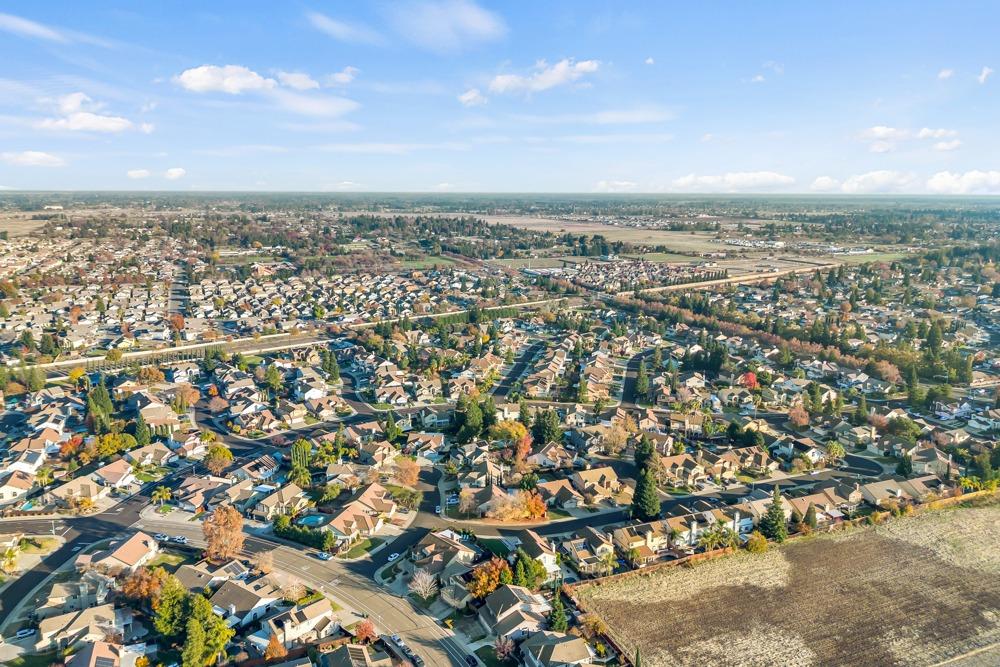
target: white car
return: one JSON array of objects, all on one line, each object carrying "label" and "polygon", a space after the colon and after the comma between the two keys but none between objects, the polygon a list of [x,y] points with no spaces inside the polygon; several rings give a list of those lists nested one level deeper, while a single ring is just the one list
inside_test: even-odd
[{"label": "white car", "polygon": [[388,562],[392,562],[399,558],[400,554],[395,552],[391,553],[388,557]]},{"label": "white car", "polygon": [[188,542],[188,538],[184,536],[173,536],[170,540],[178,544],[187,544]]},{"label": "white car", "polygon": [[156,533],[154,536],[155,539],[160,542],[169,541],[170,538],[165,534],[161,533]]},{"label": "white car", "polygon": [[439,515],[443,514],[442,513],[442,507],[439,505],[437,505],[435,509],[435,513]]}]

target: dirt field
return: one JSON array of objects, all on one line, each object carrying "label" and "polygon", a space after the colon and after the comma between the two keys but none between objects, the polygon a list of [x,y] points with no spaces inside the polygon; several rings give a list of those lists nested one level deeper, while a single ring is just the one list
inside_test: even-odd
[{"label": "dirt field", "polygon": [[490,223],[501,223],[526,229],[558,233],[565,232],[580,234],[599,234],[611,241],[622,241],[641,244],[665,245],[674,250],[689,252],[706,252],[727,250],[726,246],[714,241],[714,234],[706,232],[683,232],[664,230],[655,230],[607,225],[595,222],[573,222],[550,219],[521,216],[482,216]]},{"label": "dirt field", "polygon": [[0,231],[7,231],[10,237],[24,236],[29,234],[33,231],[42,227],[46,221],[42,220],[29,220],[27,215],[9,214],[7,215],[0,215]]},{"label": "dirt field", "polygon": [[808,666],[831,665],[996,665],[1000,646],[1000,505],[995,505],[935,512],[892,521],[880,526],[798,540],[757,557],[746,554],[711,561],[689,568],[665,568],[646,575],[577,588],[579,596],[588,607],[602,616],[630,653],[639,646],[645,666],[781,665]]}]

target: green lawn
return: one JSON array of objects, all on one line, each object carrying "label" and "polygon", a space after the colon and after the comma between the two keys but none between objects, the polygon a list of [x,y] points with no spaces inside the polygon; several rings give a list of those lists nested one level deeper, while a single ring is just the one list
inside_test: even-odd
[{"label": "green lawn", "polygon": [[480,538],[478,540],[483,547],[498,557],[505,558],[510,553],[510,549],[503,540],[496,538]]},{"label": "green lawn", "polygon": [[573,516],[561,509],[557,508],[549,508],[547,512],[547,518],[550,520],[557,520],[569,518]]},{"label": "green lawn", "polygon": [[379,538],[368,538],[359,542],[342,556],[345,558],[350,559],[359,558],[372,550],[381,544],[382,544],[383,540]]},{"label": "green lawn", "polygon": [[898,252],[875,252],[870,254],[844,255],[837,255],[833,258],[849,264],[859,264],[871,262],[890,262],[910,256],[906,253]]},{"label": "green lawn", "polygon": [[60,663],[61,659],[55,651],[52,651],[44,653],[18,656],[9,660],[3,664],[7,667],[48,667],[54,663]]},{"label": "green lawn", "polygon": [[475,651],[476,654],[483,663],[488,667],[506,667],[512,664],[510,660],[505,661],[498,658],[492,646],[483,646]]},{"label": "green lawn", "polygon": [[58,543],[54,538],[44,537],[36,537],[32,538],[25,538],[20,541],[20,548],[23,553],[30,554],[42,554],[47,553],[55,549]]},{"label": "green lawn", "polygon": [[167,551],[162,551],[146,565],[151,568],[157,566],[161,566],[168,571],[173,572],[181,565],[193,560],[188,556],[180,553]]}]

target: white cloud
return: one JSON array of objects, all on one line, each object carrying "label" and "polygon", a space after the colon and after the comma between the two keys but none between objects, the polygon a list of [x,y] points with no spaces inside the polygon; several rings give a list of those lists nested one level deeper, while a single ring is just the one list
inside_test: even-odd
[{"label": "white cloud", "polygon": [[954,74],[954,70],[946,68],[940,70],[937,76],[938,79],[942,80],[946,80],[952,78]]},{"label": "white cloud", "polygon": [[716,139],[715,135],[711,133],[704,133],[700,138],[700,142],[706,143],[710,142]]},{"label": "white cloud", "polygon": [[765,77],[761,74],[758,74],[753,76],[750,80],[751,83],[761,83],[765,81]]},{"label": "white cloud", "polygon": [[962,173],[944,171],[934,174],[926,183],[927,190],[934,193],[943,194],[1000,194],[1000,171],[994,170],[987,171],[973,170]]},{"label": "white cloud", "polygon": [[447,182],[442,182],[435,185],[433,189],[439,192],[446,192],[455,190],[457,186],[454,184]]},{"label": "white cloud", "polygon": [[854,175],[845,180],[841,188],[843,192],[850,194],[861,194],[895,192],[904,189],[913,184],[914,180],[914,175],[888,170],[877,170],[858,175]]},{"label": "white cloud", "polygon": [[320,87],[319,83],[306,73],[296,72],[289,72],[279,71],[277,74],[278,79],[282,85],[298,90],[305,90],[316,89]]},{"label": "white cloud", "polygon": [[39,23],[13,15],[0,13],[0,31],[3,31],[25,37],[41,39],[43,40],[64,43],[70,41],[65,35],[54,29]]},{"label": "white cloud", "polygon": [[719,175],[700,175],[692,174],[676,179],[672,183],[673,188],[686,191],[710,192],[715,191],[731,192],[749,190],[768,190],[792,184],[796,181],[793,177],[771,171],[759,171],[755,172],[732,172]]},{"label": "white cloud", "polygon": [[937,142],[933,145],[933,149],[937,151],[945,151],[943,152],[952,151],[958,149],[962,144],[961,140],[955,139],[953,140]]},{"label": "white cloud", "polygon": [[377,32],[363,25],[349,23],[337,20],[317,12],[310,12],[305,15],[307,19],[314,28],[333,38],[343,42],[359,44],[380,45],[385,42],[384,38]]},{"label": "white cloud", "polygon": [[441,53],[456,52],[500,39],[506,34],[507,28],[502,18],[497,14],[481,7],[470,0],[419,0],[414,2],[392,5],[390,20],[399,35],[418,46],[433,52]]},{"label": "white cloud", "polygon": [[[884,126],[873,126],[861,132],[861,140],[870,141],[869,150],[874,153],[885,153],[893,151],[900,143],[913,140],[942,139],[954,139],[959,135],[957,130],[945,128],[931,128],[925,127],[915,131],[909,129]],[[938,150],[951,150],[961,144],[957,140],[937,143],[933,147]],[[953,144],[952,148],[939,148],[939,146]]]},{"label": "white cloud", "polygon": [[645,59],[644,63],[647,65],[653,65],[656,63],[655,62],[654,58],[650,56]]},{"label": "white cloud", "polygon": [[[88,96],[80,91],[60,97],[56,103],[56,107],[62,116],[57,118],[48,118],[37,121],[35,127],[48,130],[117,133],[135,128],[134,123],[125,117],[97,113],[104,105],[95,102]],[[137,128],[147,134],[153,132],[153,124],[144,123]]]},{"label": "white cloud", "polygon": [[514,74],[504,74],[495,76],[489,85],[489,91],[496,93],[528,93],[544,91],[554,87],[574,82],[586,75],[596,72],[600,65],[599,61],[593,60],[575,61],[571,59],[564,59],[550,66],[543,59],[537,62],[533,73],[525,76]]},{"label": "white cloud", "polygon": [[314,116],[338,116],[357,109],[360,105],[354,101],[343,97],[308,95],[281,90],[275,90],[269,94],[279,106],[287,110],[301,115]]},{"label": "white cloud", "polygon": [[100,115],[89,112],[77,112],[65,117],[56,119],[44,119],[36,123],[36,127],[43,129],[74,131],[84,131],[108,133],[115,133],[124,131],[133,128],[133,123],[124,117]]},{"label": "white cloud", "polygon": [[952,129],[938,128],[934,129],[925,127],[918,131],[917,138],[922,139],[929,139],[927,138],[937,139],[952,138],[957,136],[958,132]]},{"label": "white cloud", "polygon": [[82,92],[75,92],[63,96],[58,99],[58,109],[60,113],[69,114],[82,110],[85,104],[89,104],[92,102],[91,98]]},{"label": "white cloud", "polygon": [[470,107],[479,106],[487,103],[488,99],[482,94],[478,88],[472,88],[457,96],[457,98],[463,106]]},{"label": "white cloud", "polygon": [[20,152],[6,152],[0,153],[0,161],[13,165],[20,166],[33,166],[56,167],[62,166],[66,164],[65,160],[57,156],[47,153],[39,151],[24,151]]},{"label": "white cloud", "polygon": [[178,180],[186,175],[186,170],[183,168],[177,167],[167,169],[164,173],[164,177],[169,180]]},{"label": "white cloud", "polygon": [[133,169],[127,171],[127,176],[129,179],[138,180],[148,178],[151,174],[150,170],[146,169]]},{"label": "white cloud", "polygon": [[333,73],[327,76],[326,81],[327,85],[335,86],[336,85],[346,85],[352,82],[360,71],[358,68],[351,66],[347,66],[340,71]]},{"label": "white cloud", "polygon": [[638,184],[634,182],[623,180],[601,180],[596,183],[593,189],[595,192],[606,193],[620,193],[633,192],[637,190]]},{"label": "white cloud", "polygon": [[874,140],[902,140],[910,137],[910,133],[908,130],[885,126],[874,126],[866,129],[862,133],[862,138]]},{"label": "white cloud", "polygon": [[819,192],[829,192],[837,190],[840,186],[840,184],[838,180],[828,176],[820,176],[814,180],[810,187],[811,190]]},{"label": "white cloud", "polygon": [[230,94],[241,94],[248,91],[262,91],[274,88],[277,83],[272,79],[263,77],[259,74],[243,66],[235,65],[218,66],[214,65],[205,65],[185,70],[173,79],[185,89],[195,92],[224,92]]},{"label": "white cloud", "polygon": [[977,79],[980,84],[985,84],[987,80],[991,75],[994,71],[990,66],[984,66],[981,71],[977,78]]}]

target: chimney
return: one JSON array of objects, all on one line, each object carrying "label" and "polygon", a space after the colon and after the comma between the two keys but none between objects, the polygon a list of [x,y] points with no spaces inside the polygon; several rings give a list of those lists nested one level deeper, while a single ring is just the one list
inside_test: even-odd
[{"label": "chimney", "polygon": [[231,616],[235,616],[236,614],[236,607],[234,603],[230,603],[229,606],[229,612]]}]

